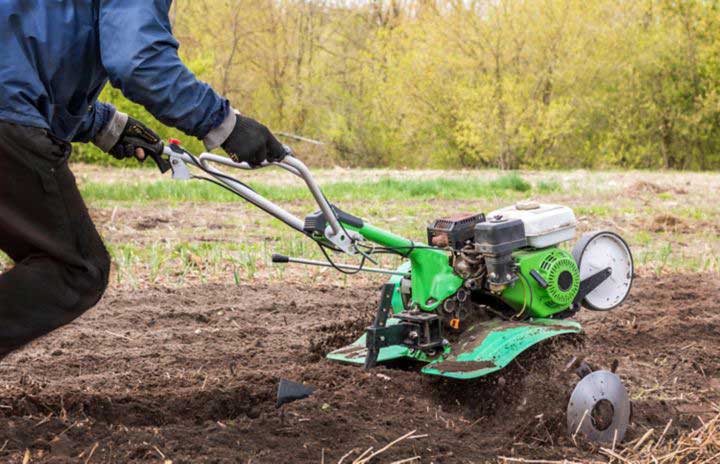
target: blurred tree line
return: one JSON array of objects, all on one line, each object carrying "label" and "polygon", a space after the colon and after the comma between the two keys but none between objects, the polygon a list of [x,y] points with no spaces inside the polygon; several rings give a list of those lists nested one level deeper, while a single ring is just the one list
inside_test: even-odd
[{"label": "blurred tree line", "polygon": [[[374,0],[174,0],[171,17],[184,60],[196,74],[230,99],[239,110],[266,123],[273,130],[299,134],[327,143],[314,156],[328,164],[359,166],[546,168],[609,167],[689,169],[720,169],[720,0]],[[103,97],[123,109],[151,121],[142,108],[126,101],[117,90],[107,89]],[[109,160],[88,147],[78,147],[82,160]],[[193,150],[201,150],[200,142],[182,138]],[[156,124],[164,136],[180,135]]]}]

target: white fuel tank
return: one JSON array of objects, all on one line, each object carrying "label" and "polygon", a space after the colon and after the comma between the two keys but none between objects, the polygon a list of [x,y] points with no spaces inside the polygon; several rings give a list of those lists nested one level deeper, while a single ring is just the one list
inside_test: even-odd
[{"label": "white fuel tank", "polygon": [[544,204],[528,201],[490,212],[487,217],[501,216],[505,218],[522,220],[529,246],[536,248],[545,248],[571,239],[575,236],[576,226],[576,220],[573,210],[566,206],[551,204]]}]

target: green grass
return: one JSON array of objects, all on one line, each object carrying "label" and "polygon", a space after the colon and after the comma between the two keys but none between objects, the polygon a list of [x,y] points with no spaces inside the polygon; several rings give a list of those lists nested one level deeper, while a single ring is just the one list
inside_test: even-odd
[{"label": "green grass", "polygon": [[[148,244],[124,243],[117,244],[107,243],[108,249],[116,268],[114,278],[116,284],[136,288],[144,284],[139,279],[144,279],[146,284],[159,284],[184,285],[194,281],[204,282],[209,278],[221,276],[222,280],[239,285],[253,281],[261,269],[268,270],[274,279],[280,280],[284,278],[287,266],[271,264],[271,257],[274,253],[320,260],[325,260],[319,249],[313,242],[302,236],[290,236],[282,240],[271,240],[228,242],[161,242]],[[400,260],[394,256],[378,257],[381,267],[394,268],[400,264]],[[305,268],[306,277],[311,280],[319,278],[316,271],[321,268]],[[339,262],[358,263],[356,258],[335,256],[335,260]]]},{"label": "green grass", "polygon": [[686,208],[680,208],[676,209],[676,213],[681,217],[695,221],[704,221],[710,219],[708,211],[702,209],[697,207],[688,207]]},{"label": "green grass", "polygon": [[222,274],[227,275],[227,279],[239,282],[253,279],[257,271],[259,262],[268,263],[270,252],[266,242],[211,243],[183,242],[181,243],[155,243],[148,245],[140,245],[132,243],[108,244],[108,249],[117,269],[115,277],[118,283],[124,283],[134,287],[138,286],[137,276],[142,274],[152,285],[161,281],[183,284],[189,277],[197,277],[201,282],[207,275]]},{"label": "green grass", "polygon": [[532,188],[531,184],[517,174],[513,173],[502,176],[494,180],[489,183],[490,188],[494,190],[506,191],[508,190],[520,192],[529,192]]},{"label": "green grass", "polygon": [[560,191],[562,188],[560,182],[555,179],[551,178],[551,179],[542,180],[537,183],[537,190],[541,193],[550,193]]},{"label": "green grass", "polygon": [[[524,193],[532,190],[532,185],[517,174],[508,174],[493,180],[453,178],[449,179],[407,180],[391,178],[382,178],[376,181],[350,182],[345,181],[326,184],[322,186],[326,195],[336,201],[363,199],[380,200],[432,199],[461,200],[502,196],[516,192]],[[110,201],[133,202],[168,201],[223,202],[237,201],[237,196],[212,184],[198,181],[184,182],[163,180],[153,182],[85,183],[80,187],[84,197],[89,201],[106,202]],[[312,197],[305,186],[271,186],[253,183],[251,187],[270,200],[279,201],[307,200]]]},{"label": "green grass", "polygon": [[574,211],[577,216],[606,217],[611,216],[616,213],[616,209],[613,205],[601,204],[596,205],[578,206],[574,208]]}]

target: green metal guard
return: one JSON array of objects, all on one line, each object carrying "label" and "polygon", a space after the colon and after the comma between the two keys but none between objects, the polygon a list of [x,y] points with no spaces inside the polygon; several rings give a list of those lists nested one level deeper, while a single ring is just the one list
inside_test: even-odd
[{"label": "green metal guard", "polygon": [[357,232],[367,240],[384,247],[391,248],[406,256],[410,261],[410,267],[413,301],[419,308],[425,311],[434,311],[443,301],[457,292],[464,283],[463,279],[455,274],[449,262],[449,258],[445,251],[429,247],[425,244],[417,243],[369,224],[365,224],[360,229],[347,224],[342,224],[349,230]]}]

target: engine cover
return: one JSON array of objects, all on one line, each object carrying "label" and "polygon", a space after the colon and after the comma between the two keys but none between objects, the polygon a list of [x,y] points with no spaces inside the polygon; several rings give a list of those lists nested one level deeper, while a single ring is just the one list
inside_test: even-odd
[{"label": "engine cover", "polygon": [[553,247],[540,250],[523,250],[513,253],[520,277],[513,285],[506,288],[501,295],[502,300],[520,313],[535,317],[547,317],[565,310],[570,307],[580,288],[580,272],[571,254],[567,251]]},{"label": "engine cover", "polygon": [[569,207],[552,204],[542,204],[530,201],[525,201],[512,206],[494,211],[487,215],[489,222],[497,218],[522,220],[528,246],[535,248],[545,248],[571,239],[575,236],[576,220],[573,210]]}]

